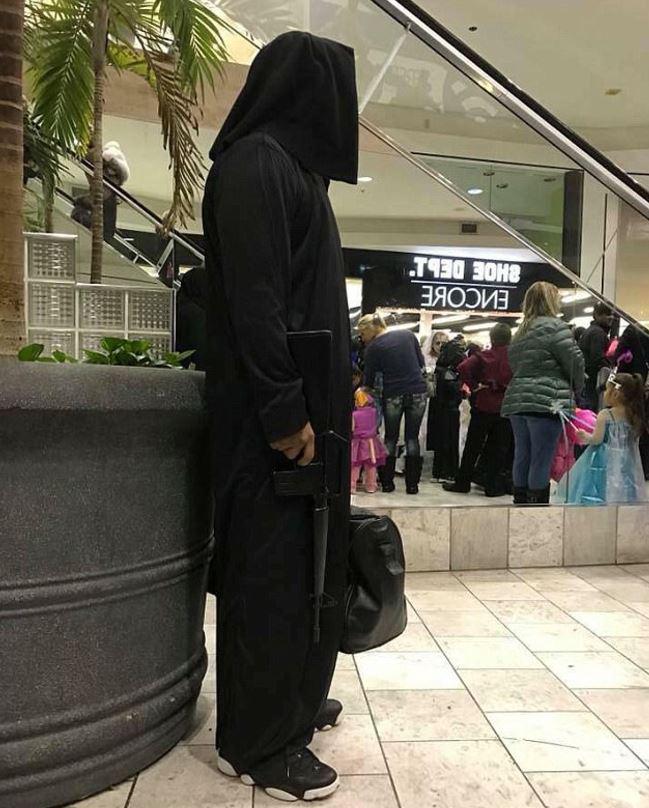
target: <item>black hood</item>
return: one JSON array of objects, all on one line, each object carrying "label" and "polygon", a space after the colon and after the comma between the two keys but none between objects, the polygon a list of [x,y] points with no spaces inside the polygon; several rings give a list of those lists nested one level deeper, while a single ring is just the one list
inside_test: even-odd
[{"label": "black hood", "polygon": [[356,184],[358,169],[358,108],[353,49],[336,42],[301,32],[289,32],[278,37],[260,51],[251,65],[246,82],[230,112],[211,149],[210,156],[213,160],[236,141],[254,132],[264,131],[276,140],[307,169],[328,179]]}]

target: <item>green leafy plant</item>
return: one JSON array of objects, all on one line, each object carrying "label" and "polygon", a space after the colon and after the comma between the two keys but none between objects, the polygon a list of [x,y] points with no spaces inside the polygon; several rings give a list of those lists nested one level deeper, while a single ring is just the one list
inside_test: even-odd
[{"label": "green leafy plant", "polygon": [[[176,352],[165,352],[160,359],[152,353],[151,343],[145,340],[129,340],[120,338],[106,337],[101,340],[99,350],[93,350],[85,349],[83,363],[119,366],[148,367],[161,368],[183,368],[183,362],[193,355],[194,351]],[[38,343],[33,343],[22,348],[17,355],[20,361],[40,362],[77,363],[77,359],[59,350],[53,351],[51,356],[43,355],[45,345]]]},{"label": "green leafy plant", "polygon": [[173,178],[173,198],[165,220],[168,227],[193,217],[194,190],[201,183],[204,165],[197,141],[201,105],[206,87],[213,88],[215,75],[221,75],[227,54],[221,31],[230,27],[218,14],[199,0],[26,0],[25,54],[32,84],[34,118],[44,135],[57,141],[62,148],[85,156],[92,141],[93,177],[91,183],[92,211],[92,237],[91,282],[100,282],[103,245],[103,162],[102,158],[104,89],[107,68],[135,74],[148,84],[156,94],[164,147],[168,151]]}]

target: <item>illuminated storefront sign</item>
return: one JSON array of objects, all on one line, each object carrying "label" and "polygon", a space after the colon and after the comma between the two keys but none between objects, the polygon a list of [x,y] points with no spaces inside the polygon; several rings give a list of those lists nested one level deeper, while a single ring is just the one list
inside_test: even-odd
[{"label": "illuminated storefront sign", "polygon": [[363,282],[363,312],[370,312],[380,307],[495,313],[507,314],[521,312],[524,294],[531,284],[540,280],[549,281],[561,287],[570,286],[565,277],[545,263],[501,261],[490,258],[463,257],[440,255],[422,255],[384,251],[373,251],[346,249],[344,253],[348,275],[361,277]]}]

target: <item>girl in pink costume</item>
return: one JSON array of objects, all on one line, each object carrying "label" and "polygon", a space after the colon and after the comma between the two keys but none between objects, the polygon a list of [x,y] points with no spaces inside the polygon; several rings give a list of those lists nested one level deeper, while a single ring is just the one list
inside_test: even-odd
[{"label": "girl in pink costume", "polygon": [[377,489],[377,467],[384,465],[387,454],[386,450],[378,435],[377,424],[377,414],[373,398],[364,390],[359,388],[355,393],[355,408],[353,414],[352,447],[351,462],[352,462],[351,481],[352,494],[356,492],[358,480],[362,468],[365,489],[366,493],[375,493]]}]

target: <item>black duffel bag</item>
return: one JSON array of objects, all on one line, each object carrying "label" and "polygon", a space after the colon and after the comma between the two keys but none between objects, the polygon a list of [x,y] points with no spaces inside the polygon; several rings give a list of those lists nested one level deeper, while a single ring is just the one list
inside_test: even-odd
[{"label": "black duffel bag", "polygon": [[363,509],[352,508],[350,516],[350,563],[351,575],[346,602],[345,625],[340,650],[345,653],[360,653],[385,644],[402,634],[407,624],[407,613],[404,589],[405,581],[405,561],[402,541],[398,528],[389,517],[376,515]]}]

